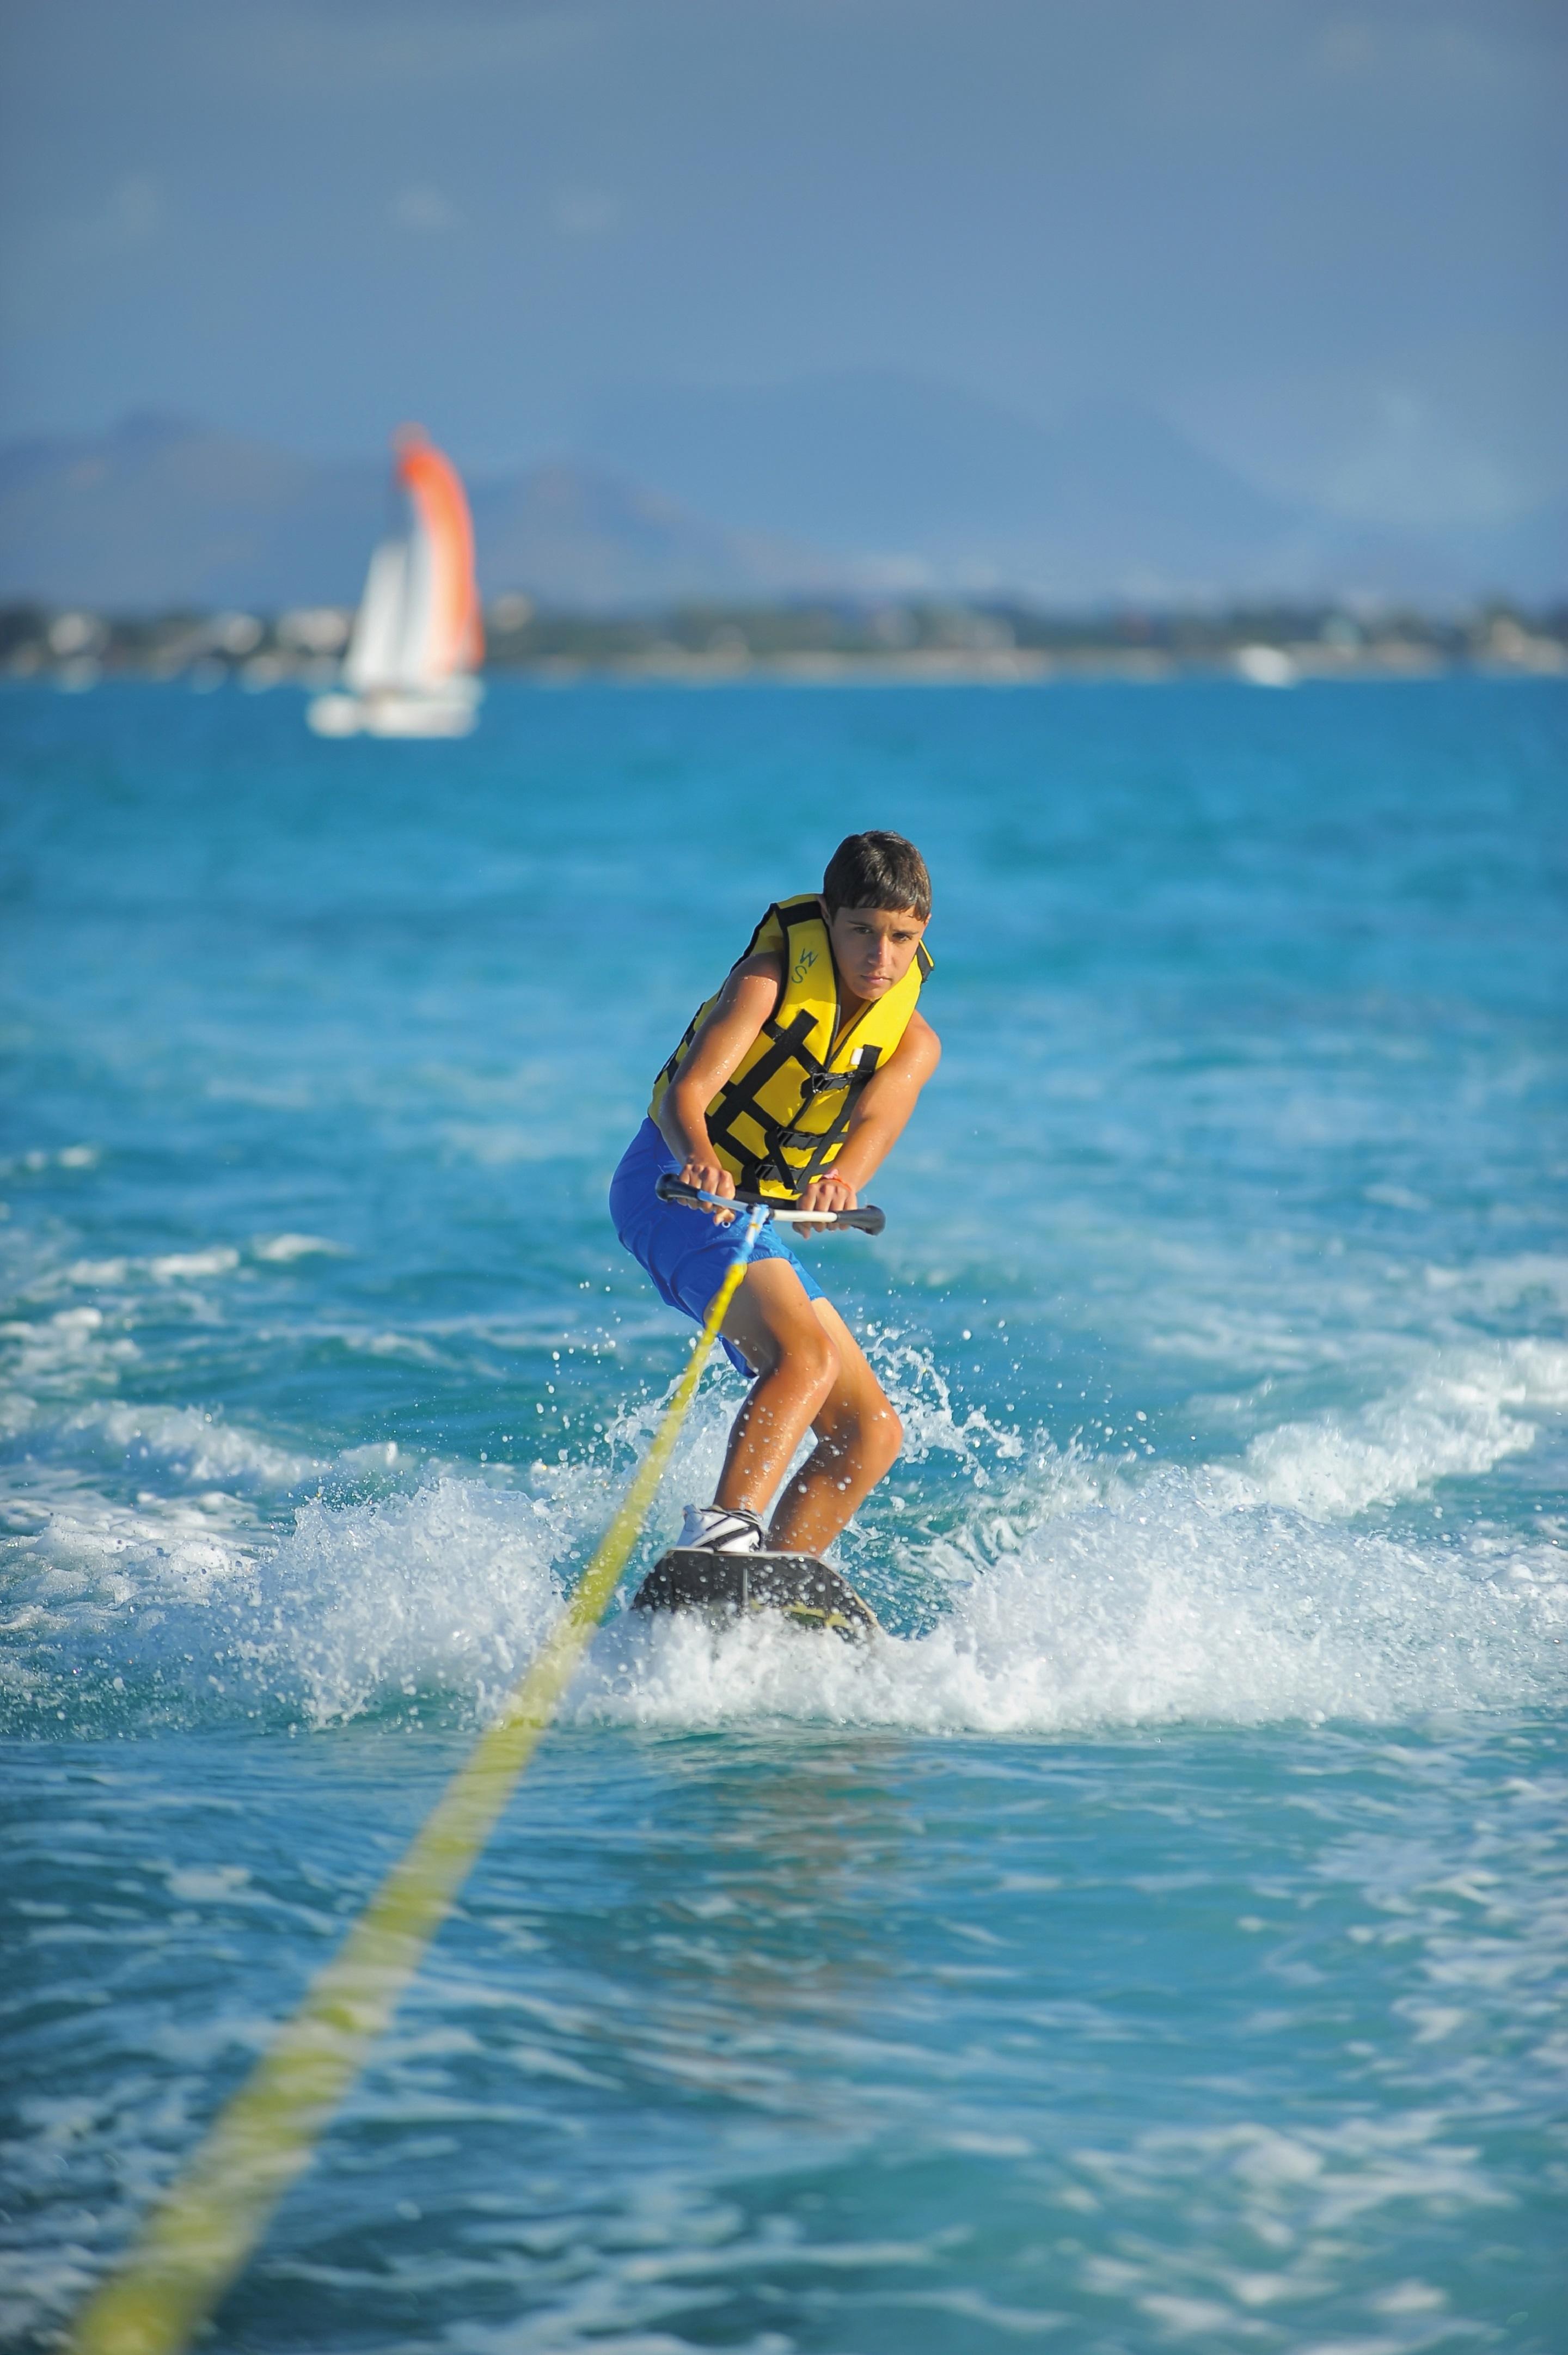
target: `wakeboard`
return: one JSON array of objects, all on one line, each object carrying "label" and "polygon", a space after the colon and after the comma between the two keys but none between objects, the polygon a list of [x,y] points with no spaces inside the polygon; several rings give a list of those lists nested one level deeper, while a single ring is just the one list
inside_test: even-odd
[{"label": "wakeboard", "polygon": [[783,1552],[725,1553],[693,1549],[675,1549],[662,1556],[633,1598],[633,1608],[646,1611],[702,1610],[738,1616],[773,1611],[798,1626],[832,1632],[848,1640],[863,1640],[880,1630],[873,1611],[837,1569],[810,1555]]}]

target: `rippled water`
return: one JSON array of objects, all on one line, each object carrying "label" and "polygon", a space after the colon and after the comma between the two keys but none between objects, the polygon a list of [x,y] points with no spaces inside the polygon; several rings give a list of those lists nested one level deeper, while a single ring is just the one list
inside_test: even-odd
[{"label": "rippled water", "polygon": [[[886,1176],[887,1235],[815,1246],[905,1415],[909,1453],[841,1549],[894,1637],[864,1653],[782,1629],[611,1623],[373,2065],[219,2315],[213,2345],[239,2350],[966,2350],[1561,2349],[1568,1653],[1568,1239],[1564,1236],[1568,693],[1552,682],[1304,688],[496,693],[467,745],[314,744],[293,699],[132,688],[3,699],[6,1123],[0,1231],[0,1725],[7,1823],[0,2333],[48,2347],[415,1826],[552,1618],[685,1356],[685,1331],[613,1245],[603,1188],[663,1053],[770,897],[810,884],[847,826],[900,825],[932,860],[942,1071]],[[739,1384],[712,1374],[638,1561],[711,1477]]]}]

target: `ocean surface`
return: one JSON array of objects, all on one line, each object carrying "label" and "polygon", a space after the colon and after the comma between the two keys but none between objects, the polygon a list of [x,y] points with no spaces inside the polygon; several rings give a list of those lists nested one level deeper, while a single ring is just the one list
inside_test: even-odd
[{"label": "ocean surface", "polygon": [[[48,2349],[338,1940],[561,1606],[686,1357],[688,1334],[613,1244],[603,1198],[656,1068],[773,895],[811,886],[845,830],[891,824],[923,845],[936,879],[929,1009],[946,1057],[876,1196],[888,1230],[808,1246],[903,1412],[909,1449],[840,1550],[892,1635],[864,1651],[792,1630],[610,1621],[392,2029],[215,2319],[213,2350],[932,2355],[1038,2345],[1071,2355],[1371,2355],[1566,2347],[1568,1848],[1568,687],[1466,680],[1264,692],[1225,682],[994,690],[496,687],[466,744],[315,743],[295,696],[132,686],[1,696],[0,1006],[7,1077],[0,1231],[0,1742],[6,1849],[0,1894],[0,2337]],[[740,1383],[712,1371],[636,1561],[645,1568],[712,1477]]]}]

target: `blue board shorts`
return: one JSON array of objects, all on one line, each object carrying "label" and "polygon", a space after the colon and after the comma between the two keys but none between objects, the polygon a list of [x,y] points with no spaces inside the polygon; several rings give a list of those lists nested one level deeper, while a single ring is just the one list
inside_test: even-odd
[{"label": "blue board shorts", "polygon": [[[734,1225],[720,1227],[703,1211],[659,1200],[655,1190],[658,1176],[680,1167],[652,1117],[648,1117],[624,1153],[612,1180],[608,1201],[620,1242],[647,1273],[663,1299],[700,1326],[734,1256],[740,1230]],[[809,1299],[826,1298],[823,1289],[783,1239],[772,1220],[762,1228],[752,1252],[752,1261],[781,1260],[795,1269]],[[750,1379],[755,1371],[728,1337],[721,1341],[731,1365]]]}]

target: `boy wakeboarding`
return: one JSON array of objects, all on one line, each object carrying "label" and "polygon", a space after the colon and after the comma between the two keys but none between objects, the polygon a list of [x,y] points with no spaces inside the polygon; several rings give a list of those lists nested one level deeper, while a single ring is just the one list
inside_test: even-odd
[{"label": "boy wakeboarding", "polygon": [[[928,871],[913,844],[889,831],[849,836],[829,861],[821,890],[770,907],[722,986],[700,1008],[656,1080],[648,1115],[612,1180],[611,1210],[621,1242],[647,1272],[663,1298],[700,1325],[734,1254],[733,1213],[660,1201],[656,1184],[668,1171],[708,1194],[731,1199],[738,1188],[798,1209],[849,1210],[900,1135],[940,1057],[939,1041],[916,1004],[932,962],[923,944],[931,905]],[[731,1361],[755,1380],[734,1425],[712,1505],[688,1507],[680,1548],[748,1553],[764,1546],[763,1516],[809,1426],[816,1445],[775,1503],[764,1542],[769,1550],[820,1555],[895,1460],[903,1435],[898,1418],[843,1319],[770,1220],[720,1329]]]}]

